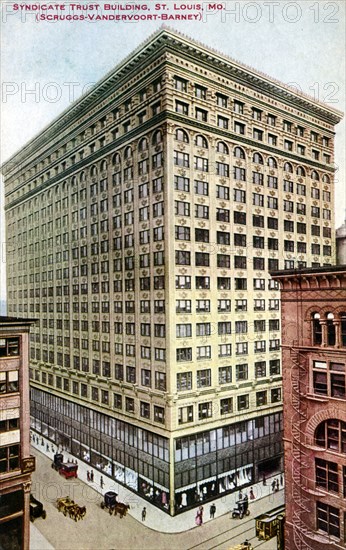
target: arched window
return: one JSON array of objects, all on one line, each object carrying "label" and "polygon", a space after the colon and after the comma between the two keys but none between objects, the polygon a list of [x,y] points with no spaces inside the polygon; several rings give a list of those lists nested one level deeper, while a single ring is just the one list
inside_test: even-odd
[{"label": "arched window", "polygon": [[189,143],[189,139],[188,135],[185,131],[181,129],[177,129],[175,133],[175,139],[179,141],[181,141],[185,143]]},{"label": "arched window", "polygon": [[224,142],[218,142],[216,148],[217,152],[223,154],[229,154],[229,150],[227,146]]},{"label": "arched window", "polygon": [[147,150],[148,148],[148,140],[146,138],[142,138],[139,142],[138,146],[138,150],[139,152],[143,152]]},{"label": "arched window", "polygon": [[318,425],[315,431],[315,444],[327,450],[329,449],[341,453],[346,453],[346,423],[336,419],[328,419]]},{"label": "arched window", "polygon": [[322,178],[322,181],[325,183],[330,183],[330,179],[328,175],[324,174]]},{"label": "arched window", "polygon": [[296,174],[299,176],[301,176],[305,177],[306,173],[303,167],[299,166],[298,166],[296,170]]},{"label": "arched window", "polygon": [[74,186],[75,185],[77,185],[77,177],[75,176],[73,176],[71,180],[71,184]]},{"label": "arched window", "polygon": [[245,159],[245,154],[242,148],[238,147],[235,147],[234,152],[234,157],[242,159]]},{"label": "arched window", "polygon": [[293,173],[293,169],[291,163],[287,162],[284,165],[284,171],[289,173]]},{"label": "arched window", "polygon": [[311,179],[314,180],[319,181],[319,176],[317,172],[316,171],[312,171],[311,174]]},{"label": "arched window", "polygon": [[113,165],[120,164],[120,155],[118,152],[114,154],[112,158],[112,163]]},{"label": "arched window", "polygon": [[80,174],[80,179],[79,177],[80,182],[84,182],[85,180],[85,173],[83,170]]},{"label": "arched window", "polygon": [[132,157],[132,150],[131,146],[130,146],[126,147],[126,148],[124,152],[124,158],[127,159],[133,158]]},{"label": "arched window", "polygon": [[208,146],[208,143],[205,137],[201,135],[197,135],[195,138],[195,145],[199,147],[206,148],[207,150]]},{"label": "arched window", "polygon": [[328,346],[334,346],[336,342],[336,328],[334,322],[334,316],[332,313],[328,313],[327,316],[327,342]]},{"label": "arched window", "polygon": [[253,158],[254,159],[252,159],[254,163],[259,164],[263,164],[263,159],[262,155],[261,155],[258,153],[254,153]]},{"label": "arched window", "polygon": [[313,345],[317,345],[318,346],[322,344],[322,327],[320,323],[320,314],[318,313],[314,313],[312,314],[313,326]]},{"label": "arched window", "polygon": [[156,130],[158,131],[154,132],[152,139],[152,144],[155,145],[160,144],[162,141],[162,132],[160,130]]},{"label": "arched window", "polygon": [[277,166],[277,162],[275,158],[271,157],[269,157],[267,161],[267,163],[270,168],[275,168],[276,170]]},{"label": "arched window", "polygon": [[107,169],[107,161],[105,160],[104,159],[101,163],[101,167],[100,165],[101,171],[106,171]]}]

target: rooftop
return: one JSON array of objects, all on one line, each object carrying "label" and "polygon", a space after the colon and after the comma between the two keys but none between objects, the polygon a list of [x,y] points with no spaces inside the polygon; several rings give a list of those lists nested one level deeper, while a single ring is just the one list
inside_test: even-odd
[{"label": "rooftop", "polygon": [[109,72],[89,91],[84,94],[69,107],[65,110],[29,142],[2,165],[5,173],[12,168],[14,164],[45,143],[45,134],[54,128],[54,132],[61,132],[61,129],[71,123],[75,117],[93,109],[100,103],[100,99],[114,92],[114,87],[127,75],[154,56],[160,55],[166,49],[178,49],[193,61],[197,61],[206,65],[214,65],[225,76],[256,89],[260,92],[269,94],[300,109],[311,111],[314,116],[322,118],[335,125],[344,117],[342,112],[288,85],[197,41],[183,34],[164,26],[151,35]]}]

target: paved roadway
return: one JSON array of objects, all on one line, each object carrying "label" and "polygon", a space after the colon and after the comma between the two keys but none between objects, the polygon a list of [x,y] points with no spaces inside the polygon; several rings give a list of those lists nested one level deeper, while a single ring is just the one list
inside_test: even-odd
[{"label": "paved roadway", "polygon": [[[102,496],[79,478],[66,480],[51,468],[51,459],[33,448],[32,452],[36,457],[36,470],[32,477],[33,483],[32,492],[44,505],[47,515],[47,519],[38,518],[35,522],[32,534],[30,550],[47,550],[50,546],[57,550],[156,550],[160,549],[181,550],[228,550],[248,538],[256,550],[276,550],[276,539],[261,544],[254,536],[254,517],[266,510],[271,509],[283,503],[283,490],[254,502],[250,504],[251,516],[242,520],[232,519],[230,513],[226,513],[197,527],[194,524],[194,510],[185,513],[186,528],[185,532],[173,533],[160,533],[160,521],[165,522],[165,514],[155,510],[158,519],[156,523],[157,530],[152,529],[128,514],[125,518],[114,517],[100,507]],[[58,512],[55,503],[57,497],[70,495],[80,505],[86,505],[87,513],[84,519],[76,522]],[[138,517],[141,508],[148,503],[136,496],[131,504],[131,513]],[[39,533],[46,539],[46,546],[38,539]],[[209,510],[209,504],[205,509],[205,516]]]}]

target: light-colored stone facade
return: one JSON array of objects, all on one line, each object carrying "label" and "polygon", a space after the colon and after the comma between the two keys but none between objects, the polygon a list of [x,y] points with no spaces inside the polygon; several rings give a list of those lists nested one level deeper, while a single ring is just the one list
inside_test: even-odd
[{"label": "light-colored stone facade", "polygon": [[[165,509],[169,493],[171,513],[184,507],[186,490],[188,507],[202,494],[210,498],[280,468],[281,381],[279,293],[267,270],[332,264],[335,260],[333,197],[334,125],[341,119],[341,113],[170,30],[160,30],[143,45],[4,165],[8,247],[8,301],[10,314],[36,315],[41,319],[32,336],[31,363],[33,401],[38,403],[38,430],[44,429],[51,438],[87,460],[94,447],[96,464],[136,490],[149,495],[152,485],[159,488],[160,505]],[[82,438],[60,426],[57,418],[46,427],[42,407],[60,406],[60,399],[77,403],[80,417],[90,409],[134,427],[137,437],[154,433],[162,438],[156,457],[164,462],[139,473],[136,455],[127,463],[121,450],[117,456],[111,444],[116,424],[108,428],[109,447],[93,446],[88,435]],[[245,444],[238,459],[232,455],[235,441]],[[47,389],[57,400],[54,405],[41,396]],[[199,468],[194,457],[207,457]],[[254,447],[247,457],[246,441]],[[264,436],[258,450],[254,441]],[[162,467],[162,476],[151,473]],[[139,448],[150,454],[147,444]]]}]

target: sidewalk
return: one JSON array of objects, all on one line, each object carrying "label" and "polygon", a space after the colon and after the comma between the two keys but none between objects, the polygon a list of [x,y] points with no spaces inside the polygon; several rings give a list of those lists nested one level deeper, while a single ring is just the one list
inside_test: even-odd
[{"label": "sidewalk", "polygon": [[[104,493],[108,491],[116,491],[119,501],[130,504],[129,514],[136,520],[141,522],[141,514],[143,507],[146,507],[146,515],[145,526],[161,533],[180,533],[191,529],[195,525],[194,521],[197,507],[172,517],[139,496],[113,480],[104,473],[101,473],[94,469],[94,483],[87,482],[87,470],[91,471],[91,466],[78,458],[78,478],[101,495],[99,499],[95,493],[95,502],[102,502]],[[262,483],[252,484],[255,500],[248,500],[252,518],[283,503],[284,499],[283,487],[277,492],[273,494],[271,484],[274,479],[279,479],[279,474],[272,478],[268,478],[264,487]],[[215,519],[228,513],[233,509],[238,498],[238,491],[215,499],[216,510]],[[43,445],[31,441],[31,446],[46,456],[52,461],[56,446],[43,437],[39,436],[39,440],[43,439]],[[212,502],[204,503],[204,513],[203,520],[205,524],[211,521],[209,517],[209,509]],[[75,458],[71,453],[63,452],[65,462]],[[100,485],[101,474],[104,482],[103,489]],[[241,491],[249,493],[250,487]]]},{"label": "sidewalk", "polygon": [[36,526],[32,523],[30,523],[30,550],[54,550],[54,548],[41,533]]}]

